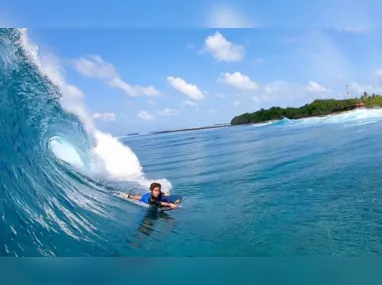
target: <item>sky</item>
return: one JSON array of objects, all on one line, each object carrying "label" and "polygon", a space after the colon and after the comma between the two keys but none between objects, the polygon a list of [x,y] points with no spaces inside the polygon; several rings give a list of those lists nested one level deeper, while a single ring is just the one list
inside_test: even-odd
[{"label": "sky", "polygon": [[319,98],[345,98],[349,96],[360,96],[364,91],[382,94],[382,20],[377,13],[382,7],[382,1],[335,1],[273,1],[239,1],[222,3],[218,1],[113,1],[92,3],[87,1],[68,1],[64,2],[5,0],[0,5],[0,23],[2,27],[27,27],[29,36],[39,47],[41,53],[54,55],[58,60],[57,64],[65,71],[65,79],[82,96],[86,106],[98,128],[115,135],[227,123],[236,115],[274,106],[297,107]]}]

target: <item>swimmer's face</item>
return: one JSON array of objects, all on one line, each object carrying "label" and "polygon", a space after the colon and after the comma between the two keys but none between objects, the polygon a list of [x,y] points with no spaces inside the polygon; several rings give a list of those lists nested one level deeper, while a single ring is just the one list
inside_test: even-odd
[{"label": "swimmer's face", "polygon": [[155,197],[159,197],[159,196],[161,192],[161,191],[160,187],[155,187],[152,191],[153,196]]}]

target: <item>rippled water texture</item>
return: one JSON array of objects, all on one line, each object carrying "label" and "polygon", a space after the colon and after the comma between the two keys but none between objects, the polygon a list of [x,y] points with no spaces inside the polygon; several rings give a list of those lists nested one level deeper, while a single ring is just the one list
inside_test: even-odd
[{"label": "rippled water texture", "polygon": [[[382,182],[380,171],[382,160],[381,110],[359,110],[336,116],[298,120],[287,120],[261,125],[230,127],[211,130],[154,135],[150,134],[126,138],[120,141],[97,130],[79,104],[72,104],[62,77],[46,77],[55,65],[39,64],[39,59],[27,43],[22,31],[0,30],[0,165],[1,169],[0,198],[1,256],[226,256],[375,255],[382,255]],[[187,196],[182,209],[165,213],[155,212],[123,200],[113,195],[115,191],[144,193],[151,181],[160,181],[168,192]]]}]

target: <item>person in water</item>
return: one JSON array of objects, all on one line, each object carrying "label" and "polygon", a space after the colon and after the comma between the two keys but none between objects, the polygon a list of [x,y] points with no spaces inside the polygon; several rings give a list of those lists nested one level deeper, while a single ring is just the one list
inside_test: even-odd
[{"label": "person in water", "polygon": [[152,183],[150,186],[150,192],[143,195],[136,195],[126,194],[122,195],[126,198],[127,198],[140,201],[148,204],[157,206],[158,207],[169,207],[173,208],[173,209],[178,207],[176,204],[168,202],[165,197],[166,196],[161,190],[161,184],[159,183]]}]

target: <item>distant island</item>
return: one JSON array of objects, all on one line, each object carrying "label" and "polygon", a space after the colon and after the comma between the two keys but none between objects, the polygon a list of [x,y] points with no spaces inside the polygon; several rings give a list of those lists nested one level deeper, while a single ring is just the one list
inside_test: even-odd
[{"label": "distant island", "polygon": [[231,121],[230,125],[236,125],[260,123],[265,122],[284,119],[284,118],[293,119],[322,116],[349,111],[358,108],[366,107],[364,108],[382,107],[382,96],[374,94],[370,95],[365,92],[360,98],[352,98],[340,100],[332,99],[319,99],[298,108],[290,108],[272,107],[266,110],[262,109],[252,113],[246,113],[234,117]]},{"label": "distant island", "polygon": [[[223,123],[225,124],[218,124],[207,126],[195,127],[189,128],[175,129],[171,130],[155,131],[147,133],[144,134],[151,134],[149,135],[156,134],[161,134],[177,132],[181,132],[192,131],[209,129],[213,129],[227,127],[232,126],[228,123]],[[142,133],[130,133],[125,136],[133,136],[142,135]]]},{"label": "distant island", "polygon": [[153,134],[158,134],[169,133],[176,132],[193,131],[197,130],[212,129],[226,127],[230,126],[230,124],[214,124],[216,125],[207,126],[197,127],[189,128],[177,129],[171,130],[157,131],[150,133]]}]

